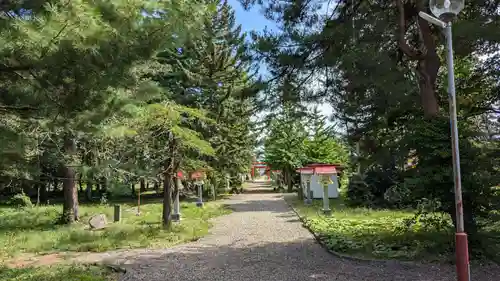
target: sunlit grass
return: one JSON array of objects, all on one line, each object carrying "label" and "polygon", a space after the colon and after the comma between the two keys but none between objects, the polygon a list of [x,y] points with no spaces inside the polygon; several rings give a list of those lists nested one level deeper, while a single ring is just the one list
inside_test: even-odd
[{"label": "sunlit grass", "polygon": [[0,267],[0,281],[43,281],[114,281],[118,279],[117,275],[104,268],[95,266],[69,265],[62,266],[37,267],[16,269]]},{"label": "sunlit grass", "polygon": [[[194,203],[185,203],[181,205],[182,220],[180,224],[174,223],[170,230],[164,230],[161,223],[162,206],[160,202],[141,205],[141,216],[136,216],[137,207],[129,204],[122,204],[122,222],[113,223],[113,205],[80,205],[80,222],[72,226],[55,225],[62,209],[61,205],[36,207],[31,209],[0,208],[0,257],[13,256],[22,253],[42,253],[60,251],[84,251],[101,252],[115,249],[161,247],[166,247],[180,243],[194,240],[208,233],[210,225],[209,219],[230,212],[218,202],[209,202],[202,208],[196,207]],[[88,229],[88,221],[91,216],[100,213],[106,214],[108,221],[108,226],[102,230],[92,231]]]},{"label": "sunlit grass", "polygon": [[324,216],[321,211],[322,207],[322,200],[315,200],[312,206],[306,206],[294,196],[287,196],[286,198],[305,220],[305,224],[321,237],[326,245],[332,250],[338,252],[360,257],[385,259],[420,260],[441,260],[450,258],[453,250],[454,237],[452,228],[446,228],[439,230],[428,228],[416,224],[408,228],[404,227],[403,220],[413,217],[414,213],[408,210],[378,210],[363,208],[351,208],[345,205],[341,199],[330,199],[331,216]]}]

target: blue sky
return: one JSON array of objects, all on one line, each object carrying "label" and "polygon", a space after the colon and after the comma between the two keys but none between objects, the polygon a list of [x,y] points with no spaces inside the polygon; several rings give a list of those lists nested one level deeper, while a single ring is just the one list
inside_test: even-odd
[{"label": "blue sky", "polygon": [[248,32],[254,30],[260,31],[267,27],[273,29],[277,26],[271,21],[269,21],[260,13],[259,8],[255,8],[248,11],[244,10],[244,9],[238,0],[228,0],[228,3],[234,8],[235,12],[237,23],[242,25],[243,31]]},{"label": "blue sky", "polygon": [[[263,31],[266,27],[271,30],[276,30],[277,28],[275,23],[266,19],[260,11],[260,6],[247,11],[241,5],[238,0],[228,0],[228,3],[232,6],[235,11],[236,20],[238,24],[241,24],[243,32],[258,31]],[[331,114],[332,109],[331,106],[325,103],[319,104],[319,108],[323,114],[327,116]],[[261,68],[261,74],[265,74],[265,69]]]}]

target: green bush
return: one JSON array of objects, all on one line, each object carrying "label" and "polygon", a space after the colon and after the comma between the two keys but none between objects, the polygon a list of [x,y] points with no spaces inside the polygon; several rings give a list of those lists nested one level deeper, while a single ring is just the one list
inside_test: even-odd
[{"label": "green bush", "polygon": [[236,187],[238,188],[242,186],[243,182],[240,176],[233,176],[231,179],[231,186]]},{"label": "green bush", "polygon": [[346,203],[351,206],[364,206],[369,205],[373,202],[374,198],[371,187],[365,182],[364,178],[360,175],[355,174],[349,179],[349,183],[347,187],[346,199]]},{"label": "green bush", "polygon": [[116,198],[130,196],[132,193],[130,186],[126,184],[120,183],[114,183],[108,188],[107,192],[109,197],[112,198]]},{"label": "green bush", "polygon": [[18,208],[31,208],[33,207],[33,203],[31,201],[30,197],[28,196],[23,192],[21,193],[19,193],[13,196],[7,203],[10,206]]}]

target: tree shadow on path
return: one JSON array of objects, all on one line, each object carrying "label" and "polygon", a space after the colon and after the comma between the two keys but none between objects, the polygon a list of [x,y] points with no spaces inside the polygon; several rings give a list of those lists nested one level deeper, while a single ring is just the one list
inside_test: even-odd
[{"label": "tree shadow on path", "polygon": [[247,200],[239,202],[235,201],[223,205],[234,212],[263,212],[282,213],[286,213],[292,210],[285,204],[275,204],[276,201],[281,199],[284,196],[276,194],[277,195],[269,195],[265,198],[252,200]]},{"label": "tree shadow on path", "polygon": [[[158,281],[163,280],[176,281],[199,280],[238,281],[272,280],[291,281],[323,280],[352,281],[451,281],[455,280],[454,266],[396,262],[389,262],[385,263],[344,260],[332,256],[318,246],[314,240],[306,239],[301,241],[287,242],[273,242],[253,244],[242,244],[237,240],[230,245],[221,246],[192,244],[172,249],[160,251],[143,252],[134,258],[115,259],[115,263],[121,264],[127,271],[119,281],[136,281],[141,280]],[[498,280],[500,270],[498,266],[489,265],[478,268],[473,266],[471,276],[473,281],[491,281]]]}]

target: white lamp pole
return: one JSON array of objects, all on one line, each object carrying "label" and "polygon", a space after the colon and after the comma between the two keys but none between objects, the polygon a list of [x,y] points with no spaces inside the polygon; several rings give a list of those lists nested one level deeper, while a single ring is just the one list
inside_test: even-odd
[{"label": "white lamp pole", "polygon": [[463,207],[462,198],[461,177],[458,135],[455,86],[452,35],[452,20],[464,7],[464,0],[430,0],[429,5],[432,12],[436,17],[430,15],[423,12],[419,12],[420,16],[427,21],[444,29],[447,42],[447,57],[448,79],[449,104],[452,146],[453,168],[454,175],[456,218],[456,268],[458,281],[470,281],[470,271],[469,264],[467,235],[464,228]]}]

